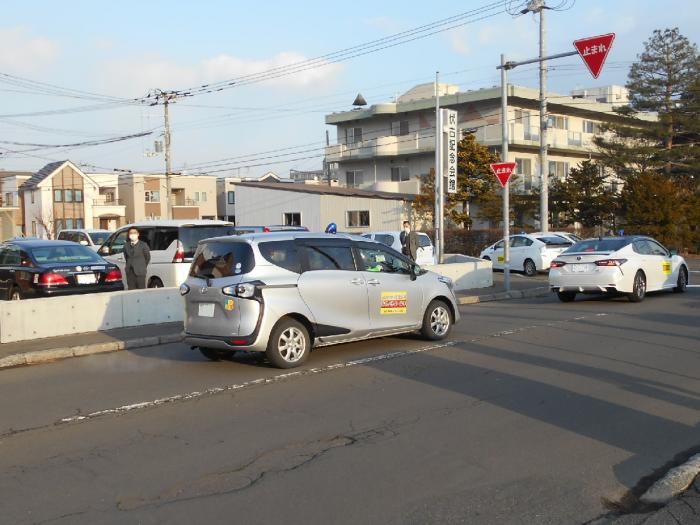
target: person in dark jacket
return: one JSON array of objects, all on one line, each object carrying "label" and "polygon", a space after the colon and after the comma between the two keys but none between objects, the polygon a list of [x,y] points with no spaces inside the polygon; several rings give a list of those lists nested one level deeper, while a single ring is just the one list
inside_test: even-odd
[{"label": "person in dark jacket", "polygon": [[150,261],[150,250],[147,244],[139,239],[139,233],[137,228],[133,227],[128,230],[128,240],[124,247],[125,269],[127,284],[127,288],[130,290],[146,288],[146,280],[147,268]]},{"label": "person in dark jacket", "polygon": [[408,256],[415,261],[417,256],[417,252],[419,244],[418,234],[411,229],[411,224],[407,221],[403,221],[403,230],[400,234],[400,240],[402,247],[402,253]]}]

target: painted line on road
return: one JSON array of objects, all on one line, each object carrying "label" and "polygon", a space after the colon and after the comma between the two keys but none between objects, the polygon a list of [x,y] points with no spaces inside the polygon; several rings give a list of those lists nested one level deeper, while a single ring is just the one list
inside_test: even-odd
[{"label": "painted line on road", "polygon": [[276,374],[266,378],[258,378],[244,382],[164,397],[152,400],[133,403],[113,408],[103,409],[86,414],[63,417],[52,424],[10,431],[4,434],[0,434],[0,438],[32,430],[71,423],[77,423],[112,415],[120,415],[134,411],[157,407],[177,402],[186,401],[228,392],[232,392],[260,385],[267,385],[301,377],[324,373],[357,366],[400,358],[450,347],[464,343],[476,343],[495,338],[507,336],[539,328],[555,327],[564,324],[591,318],[606,317],[608,313],[597,313],[589,316],[579,316],[563,320],[525,326],[501,331],[477,337],[467,341],[457,340],[434,344],[414,349],[395,351],[368,357],[330,364],[322,367],[317,367]]}]

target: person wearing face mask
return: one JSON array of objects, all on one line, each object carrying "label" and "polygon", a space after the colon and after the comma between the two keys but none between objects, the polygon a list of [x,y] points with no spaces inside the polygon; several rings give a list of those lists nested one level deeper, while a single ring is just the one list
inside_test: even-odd
[{"label": "person wearing face mask", "polygon": [[415,261],[417,256],[417,252],[419,243],[418,234],[412,230],[409,221],[403,221],[403,230],[400,234],[400,240],[402,247],[402,253]]},{"label": "person wearing face mask", "polygon": [[127,288],[130,290],[146,288],[146,282],[147,267],[150,261],[150,250],[148,246],[145,242],[139,240],[139,233],[137,228],[133,227],[128,230],[128,240],[124,247],[125,269],[127,284]]}]

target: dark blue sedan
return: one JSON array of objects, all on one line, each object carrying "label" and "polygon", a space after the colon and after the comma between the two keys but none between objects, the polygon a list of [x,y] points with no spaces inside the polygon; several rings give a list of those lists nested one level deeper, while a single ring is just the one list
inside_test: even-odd
[{"label": "dark blue sedan", "polygon": [[39,297],[114,291],[123,289],[122,276],[118,267],[106,261],[91,249],[73,242],[48,240],[27,239],[6,241],[0,245],[0,300],[16,300]]}]

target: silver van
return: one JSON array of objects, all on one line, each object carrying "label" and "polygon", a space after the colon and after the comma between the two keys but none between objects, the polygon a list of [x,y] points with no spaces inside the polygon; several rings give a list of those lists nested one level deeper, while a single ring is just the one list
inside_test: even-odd
[{"label": "silver van", "polygon": [[301,366],[315,347],[417,331],[428,339],[439,340],[447,337],[459,314],[451,280],[421,268],[385,244],[346,234],[331,235],[297,232],[280,232],[213,238],[200,241],[187,279],[180,289],[185,301],[185,341],[214,361],[236,350],[264,352],[271,363],[280,368]]}]

